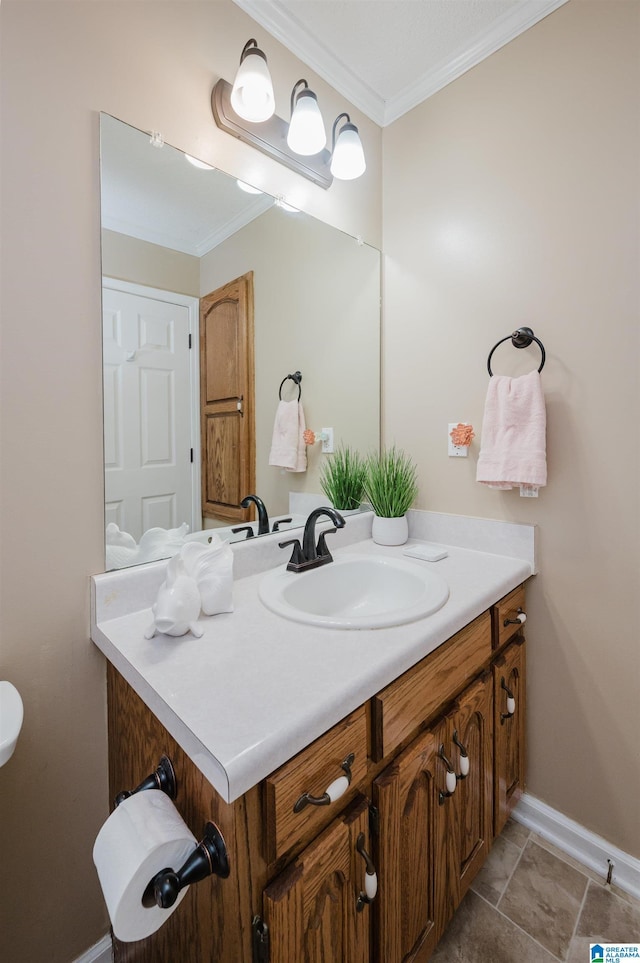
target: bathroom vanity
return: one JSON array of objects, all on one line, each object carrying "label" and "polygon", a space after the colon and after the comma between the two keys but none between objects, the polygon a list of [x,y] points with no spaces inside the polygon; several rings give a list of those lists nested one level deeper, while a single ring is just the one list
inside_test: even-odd
[{"label": "bathroom vanity", "polygon": [[[164,754],[172,760],[177,779],[176,807],[198,839],[207,821],[215,821],[226,841],[231,869],[228,879],[210,877],[192,886],[178,909],[152,938],[135,943],[114,943],[115,961],[243,963],[396,963],[427,960],[523,790],[524,777],[525,649],[521,612],[525,611],[525,581],[534,569],[528,561],[451,547],[449,557],[437,565],[450,587],[449,600],[437,613],[408,625],[363,631],[333,630],[292,623],[268,611],[256,597],[261,573],[239,579],[234,587],[236,612],[210,619],[203,639],[143,640],[148,609],[118,615],[118,581],[99,584],[102,578],[125,578],[124,572],[95,579],[93,638],[108,657],[110,795],[137,785]],[[381,548],[368,541],[343,549],[401,555],[402,549]],[[104,617],[111,598],[114,618]]]}]

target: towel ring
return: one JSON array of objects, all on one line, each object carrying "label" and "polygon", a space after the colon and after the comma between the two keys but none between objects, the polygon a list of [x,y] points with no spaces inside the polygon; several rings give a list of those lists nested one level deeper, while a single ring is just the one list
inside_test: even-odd
[{"label": "towel ring", "polygon": [[520,327],[516,331],[497,342],[491,350],[488,357],[487,364],[488,374],[493,378],[493,373],[491,369],[491,359],[497,347],[504,342],[510,339],[514,347],[521,349],[527,347],[535,340],[541,351],[541,362],[537,373],[541,373],[545,363],[546,355],[544,347],[542,343],[534,334],[533,330],[528,327]]},{"label": "towel ring", "polygon": [[279,388],[279,399],[282,400],[282,388],[287,380],[292,380],[298,387],[298,402],[301,398],[301,384],[302,376],[300,371],[297,371],[292,374],[288,374],[282,381]]}]

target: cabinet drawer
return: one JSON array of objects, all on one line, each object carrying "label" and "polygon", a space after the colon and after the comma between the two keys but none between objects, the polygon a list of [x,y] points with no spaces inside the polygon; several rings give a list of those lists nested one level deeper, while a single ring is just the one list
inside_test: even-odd
[{"label": "cabinet drawer", "polygon": [[525,590],[524,585],[520,585],[496,604],[492,609],[493,629],[493,642],[494,648],[499,648],[521,629],[521,623],[508,620],[516,620],[519,611],[525,611]]},{"label": "cabinet drawer", "polygon": [[374,758],[378,761],[401,745],[417,728],[460,691],[487,662],[491,654],[491,620],[487,611],[475,620],[378,694],[372,700],[374,734]]},{"label": "cabinet drawer", "polygon": [[[362,706],[314,742],[265,780],[265,800],[267,859],[272,862],[291,849],[307,841],[332,820],[356,794],[368,771],[367,721],[366,708]],[[328,804],[318,805],[308,802],[295,811],[296,804],[305,793],[317,799],[323,796],[336,780],[345,778],[346,772],[342,765],[352,754],[354,759],[350,764],[351,782],[344,792]],[[345,787],[343,782],[336,787],[337,794]]]}]

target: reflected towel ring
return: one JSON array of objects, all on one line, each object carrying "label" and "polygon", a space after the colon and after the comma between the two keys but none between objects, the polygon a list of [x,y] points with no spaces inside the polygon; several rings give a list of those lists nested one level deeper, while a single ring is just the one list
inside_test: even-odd
[{"label": "reflected towel ring", "polygon": [[533,330],[528,327],[520,327],[516,331],[497,342],[491,350],[488,357],[487,364],[488,374],[493,378],[493,373],[491,369],[491,359],[497,347],[504,342],[510,339],[514,347],[519,348],[526,348],[535,340],[541,351],[541,362],[538,371],[539,374],[542,370],[545,363],[546,355],[544,347],[542,343],[534,334]]},{"label": "reflected towel ring", "polygon": [[298,402],[301,398],[301,384],[302,376],[300,371],[297,371],[292,374],[288,374],[282,381],[280,385],[279,392],[279,399],[282,400],[282,388],[287,380],[292,380],[298,387]]}]

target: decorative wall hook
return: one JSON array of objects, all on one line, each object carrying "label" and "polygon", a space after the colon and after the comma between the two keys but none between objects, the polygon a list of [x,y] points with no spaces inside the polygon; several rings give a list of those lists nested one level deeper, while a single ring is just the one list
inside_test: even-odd
[{"label": "decorative wall hook", "polygon": [[154,905],[167,909],[175,903],[181,890],[187,886],[213,875],[226,879],[230,873],[230,866],[225,841],[218,827],[212,822],[207,822],[203,838],[182,866],[176,872],[171,868],[162,869],[149,883],[142,898],[143,906],[150,907]]},{"label": "decorative wall hook", "polygon": [[115,798],[115,807],[119,806],[124,800],[141,791],[152,789],[157,789],[162,791],[172,800],[176,798],[177,787],[174,768],[171,761],[168,757],[163,755],[155,771],[148,776],[133,790],[120,792]]}]

